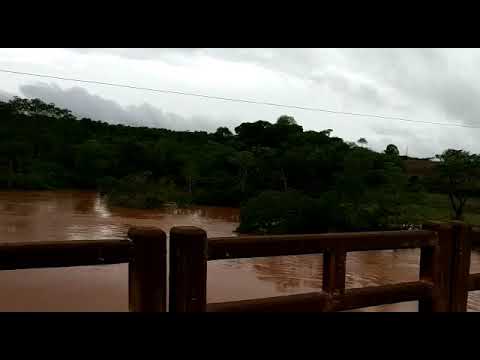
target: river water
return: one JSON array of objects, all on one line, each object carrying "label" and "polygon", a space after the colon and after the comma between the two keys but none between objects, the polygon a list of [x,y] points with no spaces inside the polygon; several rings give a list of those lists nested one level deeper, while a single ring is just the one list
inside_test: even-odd
[{"label": "river water", "polygon": [[[201,227],[207,231],[208,236],[236,236],[234,231],[238,224],[239,209],[212,207],[196,207],[185,209],[140,210],[110,207],[94,192],[74,191],[59,191],[23,192],[0,192],[0,242],[47,241],[124,238],[129,226],[157,226],[168,232],[171,227],[186,225]],[[127,264],[31,270],[0,271],[0,311],[128,311]],[[299,256],[215,261],[208,262],[207,298],[209,302],[216,302],[273,296],[315,291],[321,288],[322,255]],[[398,250],[349,253],[347,259],[347,288],[386,284],[418,280],[419,250]],[[396,304],[367,308],[358,311],[417,311],[416,301]],[[480,292],[471,292],[469,298],[469,311],[480,311]],[[471,272],[480,272],[480,253],[473,252]]]}]

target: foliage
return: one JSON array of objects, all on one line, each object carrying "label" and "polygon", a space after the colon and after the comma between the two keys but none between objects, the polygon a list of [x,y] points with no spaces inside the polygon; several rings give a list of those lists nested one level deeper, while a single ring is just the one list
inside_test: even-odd
[{"label": "foliage", "polygon": [[237,232],[244,233],[274,234],[297,233],[316,233],[342,231],[377,230],[383,230],[393,228],[401,228],[406,224],[414,224],[423,219],[410,210],[421,201],[418,197],[415,199],[409,195],[403,197],[388,195],[380,191],[368,193],[368,200],[356,203],[351,201],[341,201],[338,194],[334,191],[323,193],[318,199],[297,191],[291,190],[286,192],[276,191],[266,191],[251,199],[241,208],[240,223]]},{"label": "foliage", "polygon": [[480,172],[480,156],[461,150],[448,149],[436,157],[441,161],[438,167],[440,176],[440,181],[443,186],[445,191],[448,193],[455,219],[462,219],[464,207],[469,197],[479,188],[478,179]]},{"label": "foliage", "polygon": [[[165,178],[155,181],[151,179],[151,173],[146,172],[142,174],[130,175],[119,180],[108,179],[102,183],[105,187],[107,199],[113,205],[125,207],[142,208],[152,209],[160,207],[167,203],[174,202],[178,202],[182,205],[186,205],[192,201],[187,193],[179,191],[173,182]],[[140,191],[137,189],[143,189]]]},{"label": "foliage", "polygon": [[399,151],[396,145],[392,144],[388,144],[385,150],[385,154],[387,155],[394,156],[399,156]]},{"label": "foliage", "polygon": [[321,216],[327,211],[326,206],[322,206],[322,202],[309,197],[296,191],[289,191],[285,192],[275,191],[267,191],[262,193],[258,196],[249,200],[241,210],[240,219],[240,225],[237,230],[242,233],[270,233],[274,234],[320,232],[326,231],[327,221]]},{"label": "foliage", "polygon": [[[212,133],[201,131],[192,132],[108,124],[86,118],[78,119],[71,112],[40,101],[16,98],[7,103],[0,103],[0,188],[15,189],[37,189],[82,188],[99,190],[112,205],[154,208],[169,202],[186,205],[191,203],[242,207],[240,230],[250,232],[309,232],[382,228],[390,224],[397,224],[412,218],[407,206],[413,192],[419,197],[422,187],[407,181],[401,159],[394,145],[389,145],[384,153],[379,153],[332,136],[332,130],[306,131],[291,116],[283,115],[274,124],[266,121],[245,122],[236,127],[233,134],[227,127],[221,127]],[[367,144],[365,139],[359,139],[358,144]]]},{"label": "foliage", "polygon": [[361,137],[363,138],[359,138],[357,141],[357,143],[358,143],[363,146],[363,145],[367,145],[368,143],[368,142],[365,138]]}]

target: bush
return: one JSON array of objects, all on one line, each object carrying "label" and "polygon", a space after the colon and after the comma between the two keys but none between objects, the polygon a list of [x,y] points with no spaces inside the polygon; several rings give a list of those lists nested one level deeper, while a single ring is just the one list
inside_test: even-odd
[{"label": "bush", "polygon": [[110,205],[138,208],[150,209],[159,208],[170,202],[174,202],[179,206],[186,206],[190,204],[192,200],[190,194],[179,190],[171,180],[164,178],[157,180],[152,179],[151,173],[146,172],[141,174],[130,175],[119,180],[110,177],[102,178],[99,182],[99,188],[102,194],[106,195],[106,199]]},{"label": "bush", "polygon": [[421,193],[407,193],[399,194],[392,192],[386,193],[384,188],[377,192],[370,192],[357,202],[343,199],[335,191],[323,193],[319,198],[313,198],[297,191],[280,192],[276,191],[267,191],[251,199],[241,208],[240,219],[240,225],[237,229],[238,232],[245,233],[280,234],[295,233],[316,233],[342,231],[356,231],[379,230],[390,228],[391,226],[400,227],[406,224],[414,224],[420,220],[415,217],[416,211],[412,211],[414,207],[421,204]]},{"label": "bush", "polygon": [[104,195],[110,192],[117,186],[118,186],[118,180],[113,177],[109,176],[102,178],[98,180],[97,186],[99,191],[101,195]]},{"label": "bush", "polygon": [[237,230],[242,233],[270,233],[274,234],[291,233],[305,233],[324,232],[328,230],[328,214],[325,213],[325,208],[321,201],[309,197],[297,191],[280,192],[278,191],[267,191],[262,193],[258,196],[249,200],[241,209],[240,218],[240,225]]},{"label": "bush", "polygon": [[23,174],[15,174],[13,178],[13,185],[15,188],[27,190],[47,190],[52,188],[50,185],[47,177],[40,174]]},{"label": "bush", "polygon": [[193,193],[193,200],[196,204],[203,205],[228,206],[239,206],[243,197],[243,195],[238,187],[229,187],[220,185],[216,187],[210,187],[207,189],[197,188]]}]

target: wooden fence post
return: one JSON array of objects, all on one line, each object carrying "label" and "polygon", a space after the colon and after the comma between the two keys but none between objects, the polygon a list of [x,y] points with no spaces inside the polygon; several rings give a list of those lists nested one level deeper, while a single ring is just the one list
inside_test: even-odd
[{"label": "wooden fence post", "polygon": [[[322,290],[326,293],[331,296],[343,294],[345,293],[346,269],[346,263],[347,253],[344,248],[341,247],[323,252],[323,269]],[[324,308],[324,311],[329,311],[336,305],[328,301],[327,301]]]},{"label": "wooden fence post", "polygon": [[427,230],[431,230],[436,232],[439,239],[439,245],[434,248],[422,248],[420,262],[420,279],[432,282],[435,286],[433,295],[431,299],[425,300],[419,302],[419,311],[424,312],[436,311],[449,312],[463,312],[467,311],[468,294],[468,285],[471,251],[471,226],[459,221],[453,221],[447,224],[435,223],[428,223],[423,227]]},{"label": "wooden fence post", "polygon": [[455,312],[467,312],[468,292],[468,284],[471,256],[471,226],[459,221],[452,221],[453,233],[454,240],[453,247],[453,252],[454,256],[452,260],[451,291],[450,299],[451,299],[450,311]]},{"label": "wooden fence post", "polygon": [[206,312],[207,255],[208,245],[208,241],[206,232],[200,228],[187,226],[173,227],[170,232],[170,271],[169,312]]},{"label": "wooden fence post", "polygon": [[133,257],[129,263],[129,309],[133,312],[166,312],[167,288],[167,248],[166,235],[164,231],[158,228],[152,227],[135,227],[129,229],[128,236],[134,244]]},{"label": "wooden fence post", "polygon": [[433,293],[430,299],[419,300],[419,312],[450,312],[451,260],[453,256],[453,230],[450,224],[434,222],[429,222],[423,226],[423,229],[436,232],[438,239],[438,244],[434,247],[427,247],[421,248],[420,263],[420,280],[431,282],[434,286]]},{"label": "wooden fence post", "polygon": [[345,287],[346,265],[346,251],[339,248],[334,250],[324,252],[323,257],[323,274],[322,291],[329,293],[344,293]]}]

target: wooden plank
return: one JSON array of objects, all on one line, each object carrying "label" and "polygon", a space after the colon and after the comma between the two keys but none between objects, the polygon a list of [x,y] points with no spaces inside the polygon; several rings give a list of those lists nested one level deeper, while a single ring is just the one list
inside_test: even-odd
[{"label": "wooden plank", "polygon": [[128,236],[132,241],[134,245],[134,255],[129,264],[129,308],[131,312],[166,312],[167,308],[167,244],[166,235],[164,231],[158,228],[152,227],[135,227],[128,230]]},{"label": "wooden plank", "polygon": [[468,290],[471,291],[476,291],[480,290],[480,273],[476,273],[478,274],[471,274],[469,275],[468,284]]},{"label": "wooden plank", "polygon": [[181,227],[173,227],[170,232],[170,269],[169,312],[205,312],[206,308],[207,255],[207,236],[205,231],[196,227],[185,226]]},{"label": "wooden plank", "polygon": [[342,311],[379,305],[418,300],[426,297],[430,297],[433,287],[431,283],[419,281],[389,285],[351,289],[346,289],[344,294],[331,295],[321,292],[284,296],[219,303],[211,303],[207,305],[207,312],[317,312]]},{"label": "wooden plank", "polygon": [[77,241],[26,242],[16,243],[6,243],[0,244],[0,270],[9,270],[35,268],[62,267],[111,264],[129,262],[132,252],[132,243],[128,240],[81,240]]},{"label": "wooden plank", "polygon": [[420,230],[416,231],[397,231],[375,232],[349,233],[310,234],[300,235],[249,236],[214,238],[208,238],[208,259],[213,260],[235,258],[243,258],[277,256],[296,255],[321,253],[327,250],[340,247],[348,251],[382,250],[427,247],[436,245],[437,239],[432,231]]}]

